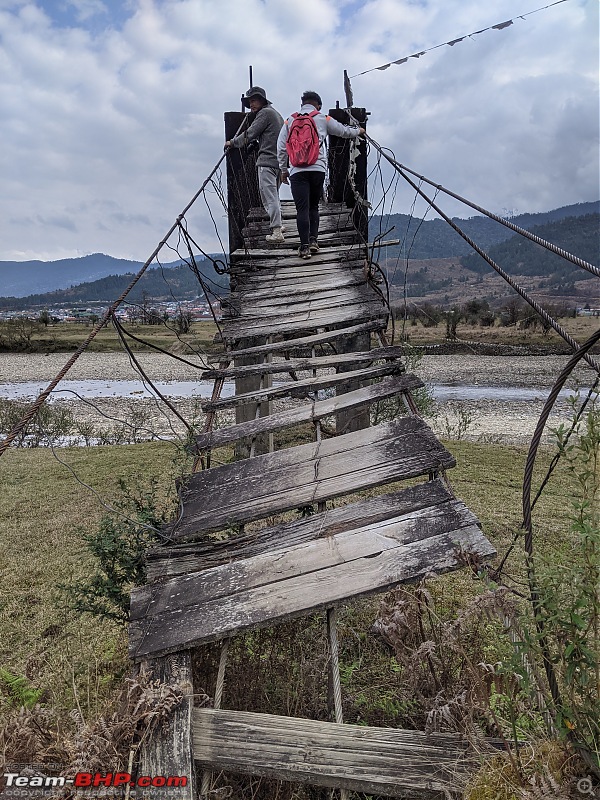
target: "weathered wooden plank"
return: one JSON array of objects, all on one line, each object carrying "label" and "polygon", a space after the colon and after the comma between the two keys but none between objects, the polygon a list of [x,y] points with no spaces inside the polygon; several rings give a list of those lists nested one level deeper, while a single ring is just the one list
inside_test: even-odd
[{"label": "weathered wooden plank", "polygon": [[422,420],[415,418],[400,418],[388,423],[330,439],[286,449],[247,460],[210,469],[190,476],[182,493],[183,515],[171,531],[173,538],[181,540],[202,533],[263,518],[269,515],[372,487],[425,474],[455,465],[454,459]]},{"label": "weathered wooden plank", "polygon": [[[356,234],[356,230],[352,221],[351,214],[347,212],[346,214],[331,214],[321,217],[319,228],[319,238],[323,233],[350,232]],[[270,232],[270,226],[268,221],[260,221],[248,220],[247,224],[242,230],[242,236],[247,237],[264,236]],[[288,224],[284,223],[286,240],[297,233],[297,227],[294,220]]]},{"label": "weathered wooden plank", "polygon": [[[263,345],[246,348],[233,348],[226,354],[232,358],[244,355],[281,352],[291,352],[308,346],[333,342],[345,336],[364,331],[369,332],[385,330],[387,324],[387,317],[380,317],[355,325],[341,327],[305,336],[289,338]],[[210,362],[222,361],[223,355],[208,358]]]},{"label": "weathered wooden plank", "polygon": [[171,611],[181,610],[270,584],[279,584],[283,581],[360,559],[375,556],[383,551],[414,543],[477,524],[477,519],[460,501],[449,500],[440,505],[419,510],[364,526],[357,520],[354,529],[331,536],[321,537],[317,540],[273,550],[266,553],[173,579],[161,584],[154,583],[135,589],[132,598],[131,619],[136,620],[143,616],[154,616]]},{"label": "weathered wooden plank", "polygon": [[233,272],[237,271],[240,265],[255,266],[257,262],[262,265],[277,266],[285,268],[306,268],[313,264],[320,264],[324,265],[328,263],[339,264],[366,258],[366,251],[364,245],[356,243],[346,243],[342,246],[335,246],[324,242],[319,253],[313,254],[309,260],[299,259],[297,246],[282,245],[277,248],[262,248],[258,247],[236,251],[230,255],[230,265]]},{"label": "weathered wooden plank", "polygon": [[196,709],[193,724],[195,756],[198,764],[226,771],[255,775],[288,781],[413,800],[448,800],[461,797],[468,777],[478,766],[479,760],[458,734],[427,734],[417,731],[377,728],[238,711],[216,711],[212,709]]},{"label": "weathered wooden plank", "polygon": [[296,408],[276,413],[240,424],[203,433],[196,436],[194,448],[197,451],[211,449],[236,441],[242,438],[254,437],[262,433],[271,432],[307,422],[312,422],[344,409],[357,409],[402,392],[411,391],[424,385],[420,379],[412,375],[393,377],[360,389],[320,401],[310,401]]},{"label": "weathered wooden plank", "polygon": [[[247,630],[273,624],[322,609],[331,607],[357,597],[385,591],[403,582],[418,580],[428,573],[442,573],[464,566],[464,553],[472,554],[479,560],[491,556],[495,552],[476,524],[413,542],[385,548],[388,538],[374,532],[369,538],[364,531],[354,536],[343,534],[318,541],[306,546],[311,552],[310,564],[313,570],[281,580],[235,592],[224,597],[152,616],[142,603],[136,611],[139,617],[130,624],[130,656],[135,659],[158,653],[163,654],[203,642],[214,641]],[[353,539],[352,545],[362,541],[362,552],[349,545],[349,552],[368,553],[351,558],[347,552],[338,550],[342,537]],[[318,568],[326,547],[333,553],[327,566]],[[275,554],[270,570],[277,572],[279,556]],[[132,596],[132,611],[136,605],[136,592]],[[203,577],[213,571],[209,570],[197,574]],[[389,536],[391,522],[385,528]]]},{"label": "weathered wooden plank", "polygon": [[374,378],[397,374],[404,370],[404,364],[392,361],[378,366],[360,369],[341,374],[335,373],[318,376],[272,386],[266,388],[213,401],[205,401],[200,405],[204,411],[228,408],[251,402],[270,400],[287,396],[298,397],[306,397],[307,393],[333,387],[347,380],[349,376],[358,380],[367,381]]},{"label": "weathered wooden plank", "polygon": [[331,326],[341,323],[363,321],[381,317],[386,310],[382,301],[376,302],[359,303],[294,315],[283,316],[279,319],[270,320],[262,324],[258,321],[247,321],[234,319],[223,319],[222,324],[223,338],[228,341],[233,339],[248,338],[258,336],[282,334],[288,332],[307,331],[326,326]]},{"label": "weathered wooden plank", "polygon": [[341,287],[344,281],[357,281],[364,278],[365,270],[365,263],[363,259],[340,265],[333,261],[326,265],[305,263],[302,271],[294,269],[289,271],[279,266],[268,267],[264,265],[247,272],[236,273],[232,280],[233,284],[232,292],[242,292],[246,290],[263,291],[270,289],[278,289],[316,286],[320,283],[328,288],[332,282],[338,282]]},{"label": "weathered wooden plank", "polygon": [[310,315],[320,310],[326,312],[333,307],[339,308],[349,305],[360,305],[366,302],[375,302],[381,299],[365,281],[362,285],[338,290],[324,290],[306,294],[300,292],[290,295],[287,299],[279,297],[260,300],[256,300],[250,295],[236,297],[232,296],[221,305],[230,308],[236,319],[241,321],[256,319],[260,320],[297,318],[301,315]]},{"label": "weathered wooden plank", "polygon": [[215,567],[239,559],[243,559],[308,542],[354,529],[359,525],[365,526],[445,503],[454,499],[439,478],[401,490],[352,503],[289,522],[264,528],[258,532],[233,535],[225,540],[155,547],[146,552],[148,582]]},{"label": "weathered wooden plank", "polygon": [[[343,204],[334,203],[330,204],[320,204],[319,209],[320,217],[333,216],[344,216],[353,211]],[[281,205],[282,219],[295,221],[297,216],[294,201],[282,201]],[[268,217],[262,207],[256,207],[249,210],[246,219],[249,221],[268,221]]]},{"label": "weathered wooden plank", "polygon": [[293,371],[302,371],[326,368],[334,368],[338,366],[363,363],[371,363],[379,360],[398,359],[404,355],[405,350],[402,346],[379,347],[368,351],[345,354],[334,354],[302,359],[282,359],[260,365],[248,365],[240,367],[229,367],[222,369],[212,369],[202,372],[202,379],[213,379],[220,378],[235,377],[247,374],[286,373]]}]

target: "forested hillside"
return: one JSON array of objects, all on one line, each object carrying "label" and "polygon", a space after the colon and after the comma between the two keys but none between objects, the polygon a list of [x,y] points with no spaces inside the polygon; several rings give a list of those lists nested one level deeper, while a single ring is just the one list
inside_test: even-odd
[{"label": "forested hillside", "polygon": [[[567,288],[573,281],[595,277],[590,273],[585,271],[539,245],[519,235],[515,235],[506,241],[490,247],[488,253],[491,258],[501,266],[509,268],[512,273],[531,276],[547,276],[546,286],[557,285]],[[560,221],[532,227],[532,233],[593,264],[598,264],[600,260],[600,214],[595,213],[579,217],[570,217]],[[487,273],[490,267],[482,257],[475,253],[460,259],[463,266],[478,273]]]},{"label": "forested hillside", "polygon": [[[48,306],[65,304],[74,305],[90,302],[112,302],[119,296],[132,280],[134,273],[128,273],[121,275],[112,275],[92,282],[79,284],[68,289],[44,293],[32,294],[25,297],[0,297],[0,309],[27,308],[37,306]],[[128,296],[130,302],[141,302],[144,296],[157,300],[173,300],[192,299],[203,293],[196,275],[195,275],[186,264],[162,269],[158,268],[148,269]],[[228,284],[228,277],[216,274],[210,261],[196,259],[201,273],[207,280],[209,288],[217,294],[222,293]]]},{"label": "forested hillside", "polygon": [[[382,217],[376,215],[370,223],[369,234],[371,239],[393,227],[393,230],[384,238],[401,240],[401,245],[386,248],[388,258],[400,256],[415,259],[446,258],[469,255],[472,251],[464,239],[442,219],[422,219],[404,214],[395,214]],[[510,229],[495,221],[484,216],[475,216],[467,219],[453,218],[460,228],[480,246],[485,250],[510,238],[514,235]],[[523,214],[512,217],[511,222],[530,231],[533,227],[552,223],[552,228],[564,219],[600,213],[600,201],[573,205],[538,214]]]}]

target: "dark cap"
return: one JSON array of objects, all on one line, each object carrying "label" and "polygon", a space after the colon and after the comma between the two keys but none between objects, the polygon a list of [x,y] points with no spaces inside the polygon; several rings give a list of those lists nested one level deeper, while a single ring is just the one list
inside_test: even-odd
[{"label": "dark cap", "polygon": [[271,105],[271,102],[267,98],[266,93],[264,89],[258,86],[253,86],[248,90],[242,98],[242,102],[245,107],[249,108],[250,106],[249,102],[252,97],[260,97],[265,101],[267,105]]}]

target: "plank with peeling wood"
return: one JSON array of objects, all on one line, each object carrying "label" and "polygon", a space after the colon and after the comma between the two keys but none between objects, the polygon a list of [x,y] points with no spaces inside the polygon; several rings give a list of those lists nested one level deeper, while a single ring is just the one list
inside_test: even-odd
[{"label": "plank with peeling wood", "polygon": [[458,502],[454,514],[441,514],[435,522],[427,510],[412,515],[413,519],[394,519],[270,554],[180,577],[134,590],[131,597],[130,654],[133,659],[170,652],[225,638],[245,631],[275,624],[374,593],[384,592],[401,583],[418,580],[430,572],[442,573],[462,567],[468,557],[479,561],[493,555],[495,551],[475,523],[468,524],[475,517]]},{"label": "plank with peeling wood", "polygon": [[220,410],[254,402],[262,402],[288,396],[293,397],[306,397],[308,393],[338,386],[350,380],[368,381],[380,377],[397,374],[404,370],[404,365],[396,361],[389,361],[384,364],[368,368],[364,368],[341,373],[326,374],[271,386],[261,389],[215,400],[202,402],[201,407],[203,411]]},{"label": "plank with peeling wood", "polygon": [[181,518],[170,531],[173,538],[178,540],[260,519],[273,514],[399,480],[403,480],[454,466],[456,461],[437,439],[423,420],[416,418],[400,418],[393,421],[319,442],[301,445],[210,469],[190,476],[181,494],[183,506]]},{"label": "plank with peeling wood", "polygon": [[344,532],[356,528],[357,524],[365,526],[430,507],[440,506],[454,498],[439,478],[394,492],[362,500],[291,521],[264,528],[257,532],[237,534],[223,540],[152,547],[146,551],[147,578],[149,582],[210,568],[312,541],[319,538]]},{"label": "plank with peeling wood", "polygon": [[278,319],[269,320],[264,322],[250,320],[224,319],[222,323],[222,333],[225,340],[282,334],[288,332],[307,331],[326,326],[332,326],[339,323],[365,321],[380,317],[386,312],[382,301],[350,304],[338,307],[297,314],[283,316]]},{"label": "plank with peeling wood", "polygon": [[420,379],[412,375],[392,377],[375,384],[319,401],[310,400],[297,407],[253,420],[199,434],[194,440],[194,450],[198,451],[212,449],[246,438],[253,438],[263,433],[272,432],[303,423],[316,421],[344,410],[359,409],[371,404],[404,392],[412,391],[424,385]]},{"label": "plank with peeling wood", "polygon": [[462,797],[467,778],[478,768],[479,760],[459,735],[447,733],[426,734],[419,731],[361,726],[231,710],[195,709],[193,725],[194,754],[197,764],[229,772],[257,775],[291,782],[346,789],[378,796],[400,797],[404,800],[449,800]]},{"label": "plank with peeling wood", "polygon": [[226,353],[208,358],[209,362],[222,361],[224,357],[228,356],[232,358],[248,355],[255,355],[279,352],[290,352],[310,346],[334,342],[338,339],[364,332],[384,331],[387,325],[387,317],[380,317],[355,325],[346,326],[332,329],[305,336],[296,336],[262,345],[244,348],[233,348]]},{"label": "plank with peeling wood", "polygon": [[202,605],[254,589],[282,583],[296,577],[378,555],[383,551],[421,542],[426,539],[457,531],[477,524],[477,520],[471,511],[459,501],[451,499],[439,505],[396,516],[367,525],[361,525],[361,519],[356,519],[353,528],[330,536],[322,536],[314,540],[278,548],[261,554],[168,580],[164,583],[147,584],[134,590],[130,618],[134,620]]},{"label": "plank with peeling wood", "polygon": [[230,308],[235,315],[237,319],[243,319],[289,318],[295,315],[312,313],[317,310],[322,310],[326,311],[331,308],[359,304],[369,301],[375,301],[380,298],[365,281],[360,285],[351,286],[344,289],[319,290],[315,292],[305,293],[300,291],[292,293],[287,297],[275,297],[255,299],[251,293],[243,295],[231,295],[222,302],[222,306]]},{"label": "plank with peeling wood", "polygon": [[257,365],[247,365],[239,367],[229,367],[222,369],[212,369],[202,372],[202,379],[210,379],[234,377],[240,377],[251,374],[272,374],[328,368],[364,363],[372,363],[380,360],[401,359],[405,351],[402,346],[391,346],[372,349],[368,351],[326,355],[302,359],[282,359]]}]

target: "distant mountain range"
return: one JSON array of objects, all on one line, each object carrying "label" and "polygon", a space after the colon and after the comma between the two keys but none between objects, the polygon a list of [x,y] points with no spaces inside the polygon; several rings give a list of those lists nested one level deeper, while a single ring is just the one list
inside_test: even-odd
[{"label": "distant mountain range", "polygon": [[[91,302],[110,302],[117,298],[143,264],[98,253],[87,256],[50,262],[36,261],[0,261],[0,309],[14,309],[65,304],[75,305]],[[408,257],[412,260],[463,257],[463,265],[474,272],[488,268],[479,256],[471,256],[471,248],[447,223],[439,219],[424,220],[404,214],[376,216],[370,222],[370,239],[394,227],[385,239],[401,239],[401,245],[386,247],[385,252],[388,261],[398,256]],[[511,258],[519,263],[518,274],[559,275],[570,281],[570,267],[566,263],[502,225],[481,215],[466,219],[454,218],[455,223],[487,252],[510,270]],[[528,229],[591,262],[598,263],[600,201],[567,206],[544,213],[519,215],[510,218],[516,225]],[[130,297],[133,302],[139,302],[144,294],[151,299],[182,299],[200,294],[198,279],[186,264],[177,261],[147,270]],[[216,293],[222,293],[227,288],[227,276],[216,273],[211,260],[198,260],[199,271]],[[561,264],[545,260],[548,256]]]},{"label": "distant mountain range", "polygon": [[[374,217],[369,226],[370,240],[393,227],[393,230],[384,238],[401,240],[401,245],[386,248],[388,259],[399,255],[413,259],[450,258],[470,255],[473,251],[464,239],[442,219],[424,220],[404,214],[381,216]],[[467,219],[453,218],[455,223],[486,252],[491,247],[509,239],[515,235],[509,228],[485,216],[475,216]],[[510,217],[510,221],[519,227],[530,230],[534,227],[556,223],[567,218],[579,217],[600,213],[600,201],[596,201],[562,207],[551,211],[537,214],[523,214]]]}]

